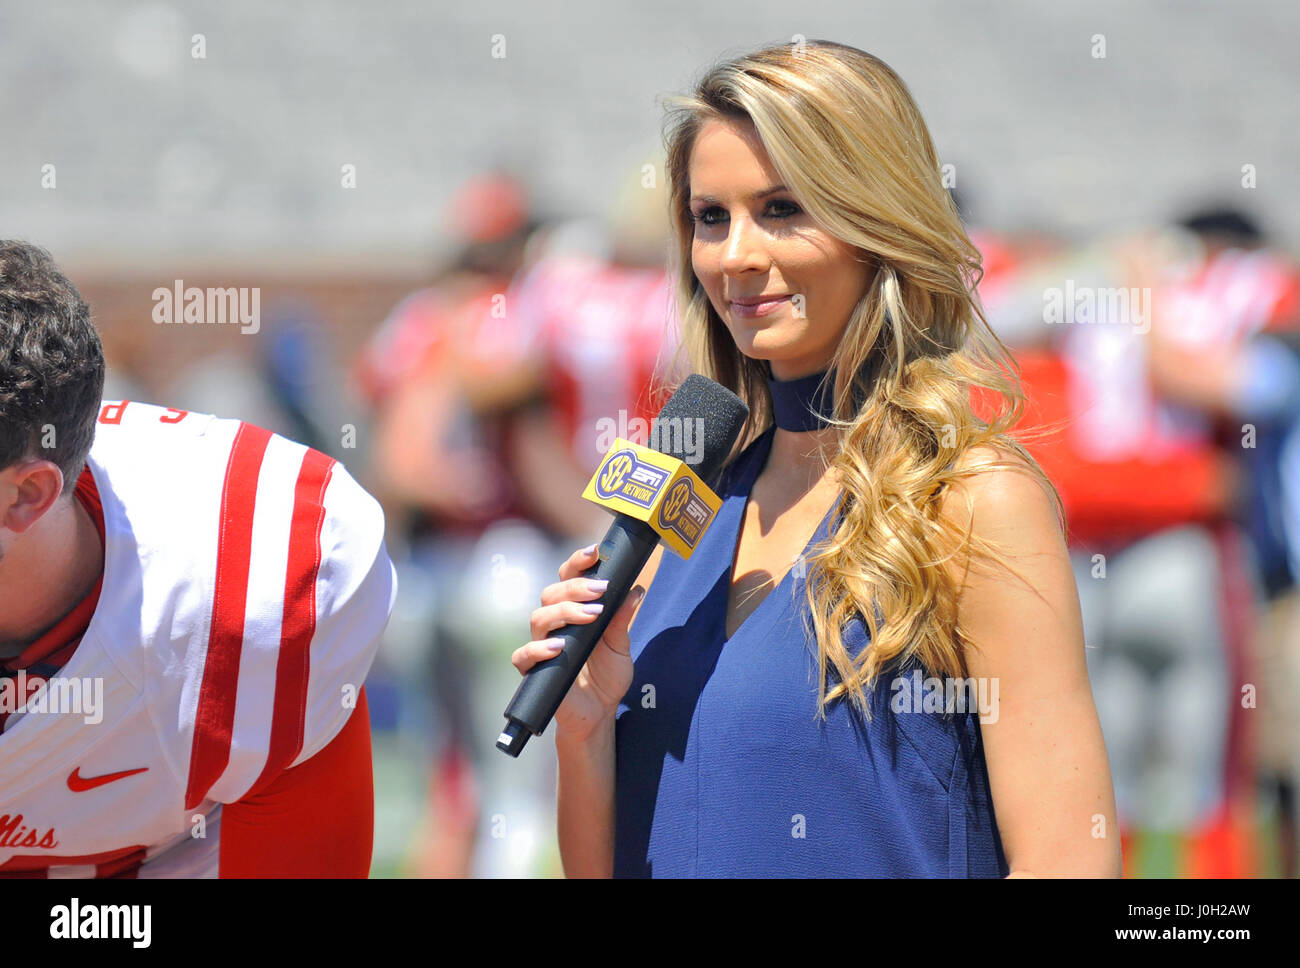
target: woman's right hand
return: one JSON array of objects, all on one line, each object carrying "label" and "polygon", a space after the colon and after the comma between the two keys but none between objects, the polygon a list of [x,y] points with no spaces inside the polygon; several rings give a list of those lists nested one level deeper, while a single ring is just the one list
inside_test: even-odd
[{"label": "woman's right hand", "polygon": [[[603,722],[611,721],[633,680],[634,665],[630,655],[628,628],[633,614],[645,590],[637,584],[612,619],[556,712],[557,739],[561,733],[568,739],[586,740]],[[564,640],[548,638],[550,632],[569,624],[585,624],[595,621],[599,613],[591,614],[583,610],[584,603],[593,603],[605,590],[580,575],[596,563],[597,551],[594,545],[573,553],[559,568],[560,582],[547,586],[541,594],[542,606],[531,612],[530,629],[533,639],[512,653],[512,662],[522,675],[538,663],[558,655]]]}]

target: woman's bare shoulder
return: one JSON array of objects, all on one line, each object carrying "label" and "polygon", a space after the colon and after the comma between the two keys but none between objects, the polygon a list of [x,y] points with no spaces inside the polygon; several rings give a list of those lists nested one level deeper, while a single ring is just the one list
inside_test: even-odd
[{"label": "woman's bare shoulder", "polygon": [[973,579],[970,568],[1001,578],[1004,565],[1042,569],[1047,561],[1054,562],[1051,571],[1064,573],[1068,555],[1066,523],[1054,488],[1034,460],[1005,445],[973,447],[953,466],[966,472],[947,488],[940,501],[939,517],[958,533],[987,548],[990,544],[1005,558],[999,567],[977,553],[972,559],[962,552],[950,562],[961,583]]},{"label": "woman's bare shoulder", "polygon": [[955,460],[953,468],[961,474],[945,491],[941,505],[943,514],[966,525],[975,515],[996,528],[1009,520],[1038,522],[1060,530],[1058,499],[1049,479],[1032,457],[1004,442],[982,444],[968,449]]}]

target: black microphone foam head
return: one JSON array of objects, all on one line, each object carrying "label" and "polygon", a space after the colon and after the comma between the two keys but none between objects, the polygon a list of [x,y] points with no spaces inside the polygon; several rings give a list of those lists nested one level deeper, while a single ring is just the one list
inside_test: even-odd
[{"label": "black microphone foam head", "polygon": [[714,487],[725,461],[742,431],[749,412],[748,408],[736,394],[716,382],[698,374],[691,374],[677,389],[654,420],[649,445],[667,455],[683,461],[710,487]]}]

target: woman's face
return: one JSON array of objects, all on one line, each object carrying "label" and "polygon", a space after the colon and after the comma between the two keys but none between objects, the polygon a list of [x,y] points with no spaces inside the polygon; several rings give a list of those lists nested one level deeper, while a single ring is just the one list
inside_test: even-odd
[{"label": "woman's face", "polygon": [[826,370],[854,308],[872,277],[872,266],[858,259],[858,250],[822,230],[784,188],[750,122],[710,120],[698,132],[689,161],[690,210],[695,222],[691,266],[742,353],[752,358],[770,360],[773,376],[784,381]]}]

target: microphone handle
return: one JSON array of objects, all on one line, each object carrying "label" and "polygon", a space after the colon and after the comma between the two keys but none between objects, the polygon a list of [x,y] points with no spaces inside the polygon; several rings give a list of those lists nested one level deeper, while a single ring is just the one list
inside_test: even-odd
[{"label": "microphone handle", "polygon": [[538,663],[525,674],[505,712],[508,723],[497,740],[497,748],[516,758],[531,735],[540,735],[549,723],[619,607],[623,604],[635,581],[660,541],[658,533],[647,524],[624,514],[617,514],[597,549],[598,561],[583,573],[584,578],[609,580],[609,584],[598,600],[606,606],[592,623],[566,625],[547,636],[565,639],[564,649],[554,657]]}]

